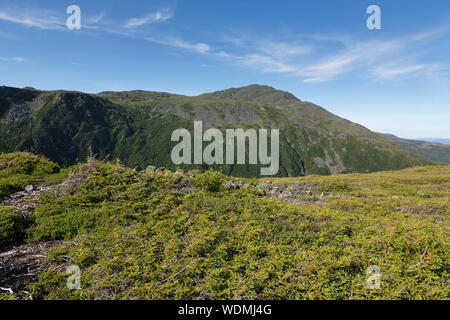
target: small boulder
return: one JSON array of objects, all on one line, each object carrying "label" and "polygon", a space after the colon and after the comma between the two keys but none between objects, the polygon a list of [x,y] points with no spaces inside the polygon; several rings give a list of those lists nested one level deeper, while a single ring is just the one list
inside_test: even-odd
[{"label": "small boulder", "polygon": [[245,184],[243,181],[231,180],[227,181],[226,181],[224,185],[225,189],[240,189],[244,188]]}]

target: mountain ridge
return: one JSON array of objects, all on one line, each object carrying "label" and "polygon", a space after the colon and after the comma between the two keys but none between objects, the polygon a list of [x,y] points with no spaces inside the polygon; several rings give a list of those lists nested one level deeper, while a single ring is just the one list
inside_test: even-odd
[{"label": "mountain ridge", "polygon": [[394,143],[400,147],[424,158],[443,163],[450,164],[450,145],[443,144],[438,142],[434,142],[422,140],[410,139],[403,139],[391,134],[387,134],[379,133],[379,135],[384,137],[390,141]]},{"label": "mountain ridge", "polygon": [[[202,120],[205,128],[216,127],[220,129],[231,128],[278,128],[280,132],[280,176],[296,176],[308,174],[331,174],[351,172],[369,172],[394,169],[401,169],[413,166],[435,164],[400,148],[384,138],[362,126],[339,117],[312,103],[302,101],[291,94],[266,86],[252,85],[246,87],[223,90],[191,97],[169,93],[138,90],[122,92],[109,91],[93,94],[65,90],[49,91],[0,87],[0,133],[5,138],[0,143],[0,152],[27,151],[42,154],[63,165],[69,165],[88,157],[91,152],[101,158],[108,157],[119,158],[126,164],[133,167],[144,168],[148,165],[162,166],[173,169],[169,154],[174,144],[170,140],[171,131],[184,127],[192,132],[193,120]],[[220,167],[224,173],[239,176],[258,176],[259,167],[247,165],[225,165]],[[204,170],[209,166],[201,165]]]},{"label": "mountain ridge", "polygon": [[429,142],[434,142],[442,144],[450,145],[450,139],[442,138],[437,138],[428,137],[424,138],[418,138],[413,140],[417,140]]}]

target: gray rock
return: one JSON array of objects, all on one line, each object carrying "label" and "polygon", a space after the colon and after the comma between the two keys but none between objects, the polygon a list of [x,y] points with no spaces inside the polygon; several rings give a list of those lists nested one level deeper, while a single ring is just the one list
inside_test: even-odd
[{"label": "gray rock", "polygon": [[25,187],[25,191],[28,192],[32,192],[34,190],[34,186],[32,185],[28,185]]},{"label": "gray rock", "polygon": [[245,185],[243,181],[238,181],[230,180],[225,182],[224,187],[227,189],[240,189],[244,188]]},{"label": "gray rock", "polygon": [[23,195],[25,194],[21,192],[17,192],[19,193],[11,194],[10,197],[11,199],[15,199],[21,197],[25,196]]},{"label": "gray rock", "polygon": [[334,196],[332,193],[324,192],[323,191],[319,197],[320,199],[324,199]]}]

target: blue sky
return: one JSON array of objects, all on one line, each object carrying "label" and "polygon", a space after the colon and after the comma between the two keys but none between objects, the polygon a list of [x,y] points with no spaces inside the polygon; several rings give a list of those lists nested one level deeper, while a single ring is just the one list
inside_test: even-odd
[{"label": "blue sky", "polygon": [[[343,0],[287,1],[223,0],[124,1],[88,0],[75,1],[55,0],[2,0],[0,4],[0,85],[21,87],[30,86],[44,90],[63,89],[96,93],[105,90],[131,90],[138,89],[169,92],[190,95],[256,83],[291,92],[302,100],[315,103],[340,116],[361,124],[372,130],[391,133],[407,138],[430,137],[450,138],[450,0],[394,0],[385,1]],[[69,30],[66,26],[66,7],[74,4],[81,7],[82,30]],[[381,9],[382,30],[370,30],[366,27],[367,7],[376,3]]]}]

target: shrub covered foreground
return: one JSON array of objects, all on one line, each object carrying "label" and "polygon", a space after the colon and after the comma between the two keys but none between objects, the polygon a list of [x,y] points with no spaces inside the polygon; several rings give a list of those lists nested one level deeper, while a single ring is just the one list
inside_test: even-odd
[{"label": "shrub covered foreground", "polygon": [[19,153],[0,154],[0,197],[21,191],[28,185],[33,183],[42,182],[43,176],[50,176],[60,172],[60,167],[55,163],[43,157],[41,157],[28,153]]},{"label": "shrub covered foreground", "polygon": [[21,214],[15,212],[12,208],[0,207],[0,247],[23,240],[24,235],[26,227],[25,222]]},{"label": "shrub covered foreground", "polygon": [[40,157],[29,153],[25,153],[16,153],[0,154],[0,171],[2,175],[21,174],[31,175],[46,174],[51,174],[58,173],[60,169],[58,165],[51,161],[43,157]]},{"label": "shrub covered foreground", "polygon": [[[117,163],[91,161],[76,167],[66,183],[64,192],[43,197],[34,217],[34,224],[27,231],[29,241],[65,239],[66,243],[50,252],[52,267],[42,273],[37,282],[28,284],[28,291],[33,292],[36,298],[57,299],[393,299],[449,299],[449,229],[448,220],[449,166],[417,168],[396,172],[365,175],[347,175],[274,180],[274,184],[291,185],[295,183],[310,183],[313,195],[305,196],[299,204],[289,204],[264,195],[259,189],[225,189],[221,183],[229,178],[213,171],[182,173],[155,172],[151,170],[136,172]],[[67,290],[65,268],[69,263],[81,267],[82,290]],[[381,269],[381,289],[371,291],[365,286],[367,266],[376,265]],[[331,196],[321,199],[320,192],[331,192]]]}]

